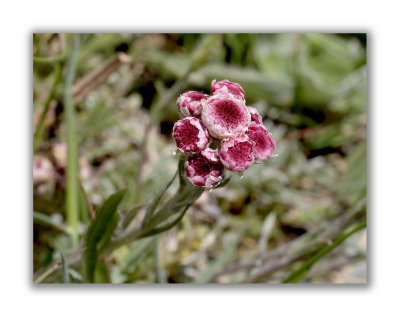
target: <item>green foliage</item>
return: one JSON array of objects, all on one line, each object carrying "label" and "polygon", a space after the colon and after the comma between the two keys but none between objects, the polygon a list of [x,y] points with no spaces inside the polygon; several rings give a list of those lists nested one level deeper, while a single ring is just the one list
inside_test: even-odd
[{"label": "green foliage", "polygon": [[85,281],[91,283],[95,281],[95,274],[96,266],[98,262],[98,258],[101,252],[110,239],[118,223],[119,216],[117,212],[117,208],[123,197],[126,191],[124,190],[114,194],[107,199],[96,214],[96,217],[90,225],[87,232],[86,239],[86,249],[83,255],[84,261],[85,277]]},{"label": "green foliage", "polygon": [[312,257],[303,265],[298,269],[290,274],[282,283],[297,283],[301,281],[312,266],[314,264],[324,256],[328,253],[332,251],[333,249],[339,245],[350,236],[356,232],[366,227],[366,220],[364,220],[349,232],[343,235],[328,246],[322,249],[316,254]]}]

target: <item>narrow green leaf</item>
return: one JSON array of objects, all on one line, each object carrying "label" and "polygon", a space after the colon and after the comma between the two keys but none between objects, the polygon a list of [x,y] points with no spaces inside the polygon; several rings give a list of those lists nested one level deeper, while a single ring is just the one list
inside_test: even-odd
[{"label": "narrow green leaf", "polygon": [[79,204],[79,208],[80,218],[82,222],[83,223],[87,225],[90,221],[90,219],[88,203],[86,200],[85,194],[82,187],[80,186],[79,185],[78,192]]},{"label": "narrow green leaf", "polygon": [[349,232],[343,235],[336,240],[330,245],[322,249],[304,264],[298,269],[291,273],[282,283],[296,283],[300,282],[313,265],[324,256],[332,250],[339,245],[350,236],[356,232],[366,227],[366,220],[364,220],[360,223],[353,229]]},{"label": "narrow green leaf", "polygon": [[44,104],[44,108],[39,121],[36,132],[34,136],[33,147],[33,154],[35,154],[42,136],[44,131],[44,126],[46,117],[48,112],[50,108],[50,104],[53,99],[55,95],[57,85],[61,81],[62,77],[62,65],[58,64],[55,71],[54,77],[54,81]]},{"label": "narrow green leaf", "polygon": [[98,254],[101,250],[108,242],[115,228],[115,221],[112,220],[117,211],[117,207],[121,201],[126,191],[125,189],[110,196],[103,204],[97,213],[95,218],[89,227],[86,238],[86,244],[87,248],[84,254],[85,276],[86,282],[94,282],[94,275]]},{"label": "narrow green leaf", "polygon": [[45,57],[39,56],[33,56],[33,62],[39,64],[48,64],[61,62],[65,60],[68,56],[68,51],[66,51],[58,55]]},{"label": "narrow green leaf", "polygon": [[141,235],[141,237],[146,237],[156,235],[170,229],[179,223],[183,217],[190,206],[191,204],[188,206],[186,206],[179,216],[176,219],[170,223],[162,226],[160,226],[145,233],[146,234]]},{"label": "narrow green leaf", "polygon": [[148,227],[153,228],[160,224],[175,214],[179,213],[180,208],[179,210],[178,206],[185,206],[185,205],[189,206],[193,204],[201,195],[204,191],[203,187],[193,185],[189,182],[185,182],[183,186],[180,186],[175,196],[170,199],[154,216],[149,223]]},{"label": "narrow green leaf", "polygon": [[[160,210],[154,215],[152,217],[147,225],[140,228],[133,229],[132,231],[125,233],[120,237],[110,242],[107,246],[104,252],[109,252],[125,244],[131,243],[135,240],[149,235],[149,233],[156,234],[169,229],[170,225],[166,227],[159,227],[152,232],[151,231],[170,217],[179,213],[180,209],[179,207],[187,205],[188,206],[192,205],[201,195],[204,191],[204,187],[194,186],[190,182],[183,180],[174,196],[170,198]],[[171,224],[175,225],[179,220],[177,219]],[[183,159],[179,162],[183,165]],[[180,217],[184,217],[182,213]]]},{"label": "narrow green leaf", "polygon": [[147,208],[145,217],[143,221],[143,226],[146,226],[149,222],[154,212],[157,207],[163,196],[167,190],[172,184],[176,177],[178,173],[178,170],[171,179],[156,195],[151,204]]},{"label": "narrow green leaf", "polygon": [[147,206],[147,203],[143,203],[145,204],[140,204],[136,205],[129,210],[123,219],[122,224],[123,229],[127,228],[132,221],[143,207]]},{"label": "narrow green leaf", "polygon": [[117,228],[120,216],[119,215],[116,211],[113,216],[109,222],[99,242],[98,243],[98,248],[97,246],[98,252],[101,252],[107,244],[111,238],[116,228]]},{"label": "narrow green leaf", "polygon": [[52,228],[56,229],[64,233],[69,234],[68,228],[65,226],[56,222],[50,217],[49,216],[39,212],[35,211],[33,213],[33,220],[34,224],[38,224]]},{"label": "narrow green leaf", "polygon": [[68,266],[66,260],[66,259],[63,253],[61,253],[61,257],[62,273],[62,277],[63,283],[69,283],[69,277]]},{"label": "narrow green leaf", "polygon": [[104,261],[100,260],[99,260],[96,265],[95,271],[94,274],[94,283],[100,283],[104,284],[106,283],[110,283],[109,278],[108,280],[108,275],[106,267]]}]

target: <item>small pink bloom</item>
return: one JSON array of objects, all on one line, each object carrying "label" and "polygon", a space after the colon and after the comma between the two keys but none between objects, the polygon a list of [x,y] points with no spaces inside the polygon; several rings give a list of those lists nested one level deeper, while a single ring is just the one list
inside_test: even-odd
[{"label": "small pink bloom", "polygon": [[222,142],[219,153],[221,161],[225,167],[229,170],[238,172],[242,172],[246,169],[253,163],[254,159],[252,152],[253,147],[254,143],[245,137],[241,136],[232,138]]},{"label": "small pink bloom", "polygon": [[236,83],[226,80],[219,81],[213,80],[211,84],[211,92],[213,95],[218,94],[225,94],[229,93],[233,95],[236,98],[243,101],[245,100],[245,94],[243,88],[237,83]]},{"label": "small pink bloom", "polygon": [[268,130],[262,125],[252,122],[248,128],[246,134],[250,140],[252,140],[255,144],[253,150],[253,154],[255,159],[255,163],[260,163],[266,160],[271,157],[274,152],[275,148],[275,142],[272,137]]},{"label": "small pink bloom", "polygon": [[173,129],[173,136],[177,145],[178,149],[182,152],[187,153],[197,153],[201,151],[206,148],[209,143],[210,143],[211,139],[207,130],[203,124],[199,119],[192,117],[188,117],[183,119],[176,122]]},{"label": "small pink bloom", "polygon": [[193,91],[189,91],[180,95],[180,96],[177,101],[178,110],[186,117],[191,117],[191,116],[200,118],[202,109],[201,105],[201,101],[206,99],[209,97],[199,92]]},{"label": "small pink bloom", "polygon": [[258,124],[263,124],[262,119],[262,118],[258,112],[256,108],[248,106],[247,108],[251,116],[251,122],[254,122]]},{"label": "small pink bloom", "polygon": [[52,162],[47,158],[43,156],[34,156],[33,161],[33,183],[34,185],[38,185],[43,183],[50,182],[54,177],[54,168]]},{"label": "small pink bloom", "polygon": [[193,185],[211,188],[219,184],[223,179],[224,167],[221,162],[216,151],[208,148],[201,152],[188,157],[185,163],[185,168],[187,176],[190,181]]},{"label": "small pink bloom", "polygon": [[218,94],[209,98],[207,101],[203,101],[202,121],[209,131],[212,136],[220,140],[240,135],[245,133],[246,129],[250,123],[250,115],[244,102],[234,98],[231,94],[222,95]]}]

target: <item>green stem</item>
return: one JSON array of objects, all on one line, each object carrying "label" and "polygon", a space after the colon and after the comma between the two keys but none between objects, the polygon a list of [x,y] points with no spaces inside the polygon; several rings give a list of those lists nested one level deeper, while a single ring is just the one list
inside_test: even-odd
[{"label": "green stem", "polygon": [[39,64],[43,64],[56,63],[64,61],[68,56],[68,52],[67,51],[55,56],[43,57],[34,56],[33,58],[33,62]]},{"label": "green stem", "polygon": [[161,189],[156,195],[156,196],[153,201],[148,207],[146,210],[145,219],[144,217],[143,224],[144,228],[149,222],[155,210],[163,196],[167,190],[172,184],[179,172],[179,168],[177,171],[171,179],[164,188]]},{"label": "green stem", "polygon": [[[108,246],[104,249],[103,253],[107,254],[120,247],[121,246],[128,244],[138,239],[151,235],[151,231],[158,228],[156,227],[173,215],[179,213],[183,208],[187,208],[194,203],[203,192],[204,188],[191,185],[187,180],[185,183],[181,183],[175,195],[169,199],[161,209],[151,218],[146,226],[140,226],[124,234],[120,237],[110,242]],[[162,231],[157,230],[153,232],[159,233]],[[165,228],[169,229],[168,224]]]},{"label": "green stem", "polygon": [[174,220],[165,225],[158,226],[157,228],[149,230],[151,229],[149,227],[148,231],[147,229],[145,233],[141,234],[140,238],[142,238],[150,236],[157,235],[170,229],[176,225],[181,221],[183,217],[186,213],[190,206],[190,204],[188,205],[186,205],[179,216]]},{"label": "green stem", "polygon": [[65,82],[64,99],[66,115],[67,135],[67,157],[66,180],[66,216],[68,225],[72,228],[72,246],[77,248],[78,240],[78,222],[79,218],[78,183],[77,174],[78,176],[78,163],[77,144],[75,132],[75,110],[72,95],[72,87],[76,69],[76,61],[79,48],[79,40],[80,42],[79,34],[75,34],[73,40],[73,44],[71,54],[68,61],[66,77]]},{"label": "green stem", "polygon": [[45,119],[47,115],[48,111],[50,107],[50,104],[54,97],[57,85],[60,82],[62,73],[62,69],[61,64],[58,64],[55,73],[54,77],[54,81],[50,91],[44,105],[44,109],[39,122],[38,125],[34,138],[33,147],[33,154],[35,154],[40,140],[42,136],[44,128]]},{"label": "green stem", "polygon": [[302,279],[308,271],[317,261],[339,245],[350,236],[356,232],[366,227],[366,220],[361,221],[354,229],[347,233],[343,235],[336,240],[330,245],[322,249],[316,254],[311,258],[297,270],[290,274],[282,283],[296,283],[302,280]]}]

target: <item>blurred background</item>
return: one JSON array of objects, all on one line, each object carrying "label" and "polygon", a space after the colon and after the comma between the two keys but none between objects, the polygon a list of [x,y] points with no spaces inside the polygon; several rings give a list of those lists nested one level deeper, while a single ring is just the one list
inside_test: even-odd
[{"label": "blurred background", "polygon": [[[242,180],[235,174],[227,186],[204,193],[189,210],[180,224],[159,236],[146,238],[117,249],[104,260],[104,273],[97,281],[107,283],[281,283],[314,257],[319,258],[303,272],[302,283],[366,283],[366,229],[360,230],[323,256],[317,257],[366,217],[366,107],[367,97],[366,34],[81,34],[72,91],[75,114],[74,128],[79,159],[79,236],[84,236],[92,212],[110,195],[123,188],[129,188],[120,207],[122,215],[134,205],[148,202],[169,181],[176,171],[178,159],[173,153],[176,147],[171,135],[173,125],[179,118],[176,103],[179,94],[194,89],[209,94],[211,81],[227,79],[240,84],[245,89],[247,105],[256,107],[277,143],[276,156],[245,171]],[[65,99],[66,65],[72,49],[73,34],[33,34],[33,204],[34,210],[33,263],[34,277],[42,276],[45,283],[62,283],[62,272],[55,269],[43,277],[43,273],[61,260],[61,254],[71,254],[77,250],[71,241],[66,220],[65,175],[67,160]],[[69,267],[71,282],[82,282],[81,267],[72,261]],[[171,196],[178,186],[174,183],[165,196]]]}]

